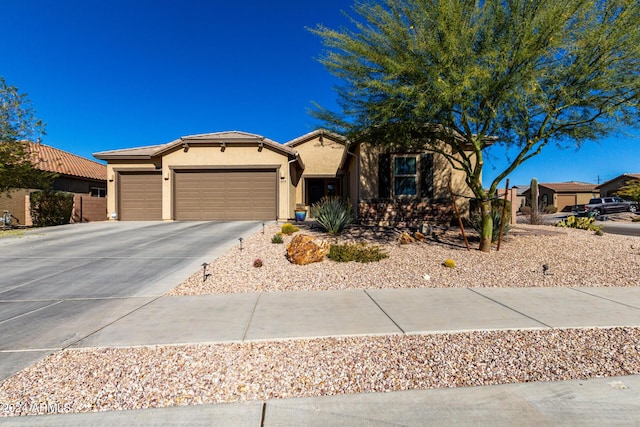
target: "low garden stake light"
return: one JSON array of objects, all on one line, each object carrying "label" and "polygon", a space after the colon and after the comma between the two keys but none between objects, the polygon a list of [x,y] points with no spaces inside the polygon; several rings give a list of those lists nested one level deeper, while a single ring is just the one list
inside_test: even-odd
[{"label": "low garden stake light", "polygon": [[203,270],[203,277],[202,281],[204,282],[208,276],[207,272],[206,274],[206,268],[207,270],[208,263],[204,263],[202,264]]},{"label": "low garden stake light", "polygon": [[243,248],[242,249],[242,244],[243,238],[239,238],[240,245],[239,249],[240,249],[241,252]]}]

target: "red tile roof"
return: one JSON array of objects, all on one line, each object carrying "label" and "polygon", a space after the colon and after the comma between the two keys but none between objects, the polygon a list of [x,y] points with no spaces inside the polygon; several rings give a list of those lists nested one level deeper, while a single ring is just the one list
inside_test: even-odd
[{"label": "red tile roof", "polygon": [[105,165],[47,145],[30,142],[29,144],[34,165],[38,169],[65,175],[106,181],[107,169]]}]

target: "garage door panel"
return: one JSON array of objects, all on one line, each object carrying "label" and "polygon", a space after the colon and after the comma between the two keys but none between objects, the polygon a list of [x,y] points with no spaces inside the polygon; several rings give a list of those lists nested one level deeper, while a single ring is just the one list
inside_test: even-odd
[{"label": "garage door panel", "polygon": [[188,170],[175,172],[175,196],[174,200],[175,218],[179,220],[267,220],[276,218],[277,202],[277,179],[276,170]]},{"label": "garage door panel", "polygon": [[119,220],[162,220],[162,182],[160,172],[119,172],[118,210]]}]

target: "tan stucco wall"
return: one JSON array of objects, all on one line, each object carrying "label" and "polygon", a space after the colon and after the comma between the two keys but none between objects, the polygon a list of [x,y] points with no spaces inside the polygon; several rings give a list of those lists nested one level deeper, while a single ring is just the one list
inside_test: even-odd
[{"label": "tan stucco wall", "polygon": [[116,206],[117,194],[116,190],[118,177],[117,176],[117,172],[121,170],[131,169],[132,170],[157,170],[160,165],[160,160],[150,160],[146,161],[142,160],[109,160],[107,167],[107,219],[110,219],[111,214],[116,212]]},{"label": "tan stucco wall", "polygon": [[[473,197],[473,194],[465,182],[465,174],[461,171],[453,170],[443,156],[439,154],[434,154],[434,199],[446,199],[450,198],[448,186],[450,181],[455,194]],[[360,190],[359,199],[369,199],[378,197],[378,154],[380,150],[362,143],[360,146]],[[459,202],[465,203],[466,198]]]},{"label": "tan stucco wall", "polygon": [[229,145],[222,151],[219,145],[193,145],[186,151],[181,148],[164,155],[162,167],[163,187],[163,219],[168,220],[173,219],[173,201],[172,194],[173,186],[172,168],[177,167],[228,168],[236,167],[243,168],[253,168],[266,167],[278,169],[278,215],[279,219],[291,218],[295,202],[292,198],[291,183],[289,167],[289,160],[287,156],[272,150],[266,146],[259,152],[257,145],[243,146]]},{"label": "tan stucco wall", "polygon": [[333,139],[326,135],[319,135],[292,148],[298,152],[305,165],[300,181],[295,189],[295,204],[304,204],[304,178],[309,177],[335,177],[339,169],[345,148],[344,144]]}]

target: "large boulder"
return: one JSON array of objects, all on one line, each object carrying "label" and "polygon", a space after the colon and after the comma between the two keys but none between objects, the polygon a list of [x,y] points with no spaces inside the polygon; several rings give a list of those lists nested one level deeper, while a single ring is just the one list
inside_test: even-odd
[{"label": "large boulder", "polygon": [[294,237],[287,247],[287,259],[294,264],[303,265],[322,261],[329,252],[331,244],[319,238],[303,234],[299,234]]}]

